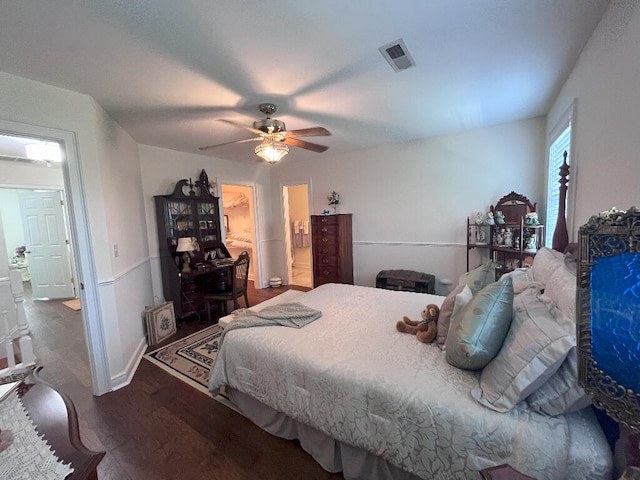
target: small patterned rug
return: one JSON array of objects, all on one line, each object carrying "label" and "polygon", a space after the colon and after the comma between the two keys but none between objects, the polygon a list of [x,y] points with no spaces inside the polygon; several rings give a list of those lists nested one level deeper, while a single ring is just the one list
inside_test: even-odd
[{"label": "small patterned rug", "polygon": [[77,311],[81,310],[81,305],[79,297],[78,299],[75,299],[67,301],[62,302],[62,304],[71,309],[75,311]]},{"label": "small patterned rug", "polygon": [[218,351],[218,342],[223,330],[219,325],[213,325],[156,350],[144,355],[145,358],[195,388],[209,395],[208,388],[207,389],[210,370]]}]

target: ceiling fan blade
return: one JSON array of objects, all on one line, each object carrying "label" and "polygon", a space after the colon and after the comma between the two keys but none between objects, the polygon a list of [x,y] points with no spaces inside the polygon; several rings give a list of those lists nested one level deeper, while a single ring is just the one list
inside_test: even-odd
[{"label": "ceiling fan blade", "polygon": [[297,137],[318,136],[330,136],[331,134],[329,131],[322,127],[312,127],[310,128],[293,130],[285,132],[286,137]]},{"label": "ceiling fan blade", "polygon": [[255,141],[262,141],[262,137],[255,137],[253,138],[252,138],[241,140],[212,145],[201,147],[198,149],[202,151],[222,146],[233,144],[243,143]]},{"label": "ceiling fan blade", "polygon": [[328,148],[327,146],[320,145],[308,142],[291,137],[288,137],[283,140],[285,144],[313,151],[319,153],[325,152]]},{"label": "ceiling fan blade", "polygon": [[252,127],[235,122],[230,120],[224,119],[218,119],[218,121],[221,121],[236,127],[244,129],[256,134],[260,135],[265,133]]}]

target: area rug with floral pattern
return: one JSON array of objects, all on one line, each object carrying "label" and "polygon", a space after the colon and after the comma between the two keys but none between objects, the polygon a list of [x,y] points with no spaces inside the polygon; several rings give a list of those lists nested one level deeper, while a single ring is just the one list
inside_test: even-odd
[{"label": "area rug with floral pattern", "polygon": [[223,330],[219,325],[213,325],[144,355],[145,358],[195,388],[209,395],[208,388],[207,389],[210,370],[218,351],[218,342]]}]

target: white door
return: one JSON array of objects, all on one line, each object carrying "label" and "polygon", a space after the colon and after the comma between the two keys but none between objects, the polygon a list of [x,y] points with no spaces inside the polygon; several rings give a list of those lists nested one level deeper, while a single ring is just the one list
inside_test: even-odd
[{"label": "white door", "polygon": [[62,191],[51,191],[35,192],[20,194],[20,203],[29,271],[30,272],[33,298],[47,298],[52,299],[71,298],[75,297],[71,274],[70,252],[62,201]]}]

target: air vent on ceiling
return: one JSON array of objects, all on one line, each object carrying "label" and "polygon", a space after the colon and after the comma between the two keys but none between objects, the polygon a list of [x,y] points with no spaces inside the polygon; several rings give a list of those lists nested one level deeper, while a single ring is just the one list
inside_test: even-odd
[{"label": "air vent on ceiling", "polygon": [[406,45],[402,39],[400,39],[379,47],[379,50],[383,56],[396,72],[407,69],[416,65]]}]

